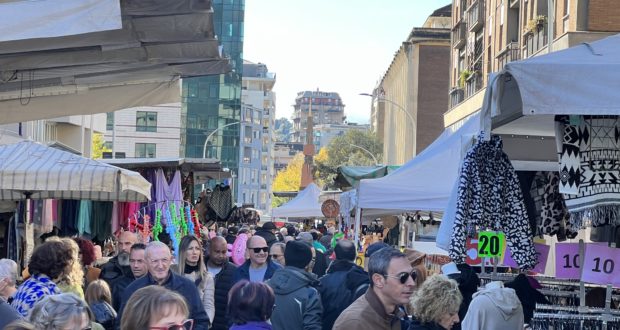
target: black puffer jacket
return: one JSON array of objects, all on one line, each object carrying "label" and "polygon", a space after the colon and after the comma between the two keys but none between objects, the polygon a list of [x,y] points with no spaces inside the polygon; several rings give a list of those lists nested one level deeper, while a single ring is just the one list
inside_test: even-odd
[{"label": "black puffer jacket", "polygon": [[320,283],[319,290],[323,307],[323,315],[322,330],[331,330],[337,318],[352,302],[360,296],[356,296],[355,292],[359,287],[362,294],[365,293],[367,287],[361,288],[360,286],[369,283],[369,277],[361,268],[350,261],[344,260],[335,260],[329,268],[326,275],[320,278]]},{"label": "black puffer jacket", "polygon": [[322,308],[321,299],[316,288],[319,284],[316,275],[307,272],[301,269],[287,265],[285,268],[278,269],[267,283],[273,288],[275,295],[275,307],[271,318],[271,322],[274,330],[322,330]]},{"label": "black puffer jacket", "polygon": [[[215,306],[215,316],[212,325],[212,330],[229,330],[229,322],[226,315],[226,311],[228,300],[228,294],[233,284],[233,275],[236,269],[235,265],[227,261],[223,266],[221,271],[215,276],[215,290],[214,294]],[[205,258],[205,265],[208,261],[208,258]]]}]

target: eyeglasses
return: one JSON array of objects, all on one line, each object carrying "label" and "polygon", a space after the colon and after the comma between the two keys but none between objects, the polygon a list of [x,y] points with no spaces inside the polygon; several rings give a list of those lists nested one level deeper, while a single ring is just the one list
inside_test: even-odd
[{"label": "eyeglasses", "polygon": [[405,284],[409,278],[410,276],[414,282],[415,281],[417,277],[417,272],[414,270],[413,269],[410,273],[406,272],[402,272],[397,274],[398,275],[384,275],[384,277],[388,278],[386,277],[394,278],[398,279],[401,284]]},{"label": "eyeglasses", "polygon": [[192,319],[188,319],[179,324],[174,324],[166,326],[158,327],[150,327],[151,330],[192,330],[193,328],[193,324],[194,320]]},{"label": "eyeglasses", "polygon": [[249,248],[248,246],[248,249],[253,250],[254,253],[260,253],[261,251],[266,252],[268,252],[269,248],[270,247],[265,247]]}]

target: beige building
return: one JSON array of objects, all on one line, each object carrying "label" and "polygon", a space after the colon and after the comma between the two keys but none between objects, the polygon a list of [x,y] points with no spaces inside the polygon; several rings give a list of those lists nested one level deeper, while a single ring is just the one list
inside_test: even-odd
[{"label": "beige building", "polygon": [[[489,73],[499,71],[506,63],[528,57],[548,53],[550,42],[552,51],[564,49],[585,42],[597,40],[620,31],[620,7],[616,0],[552,0],[453,0],[450,78],[450,110],[444,114],[444,125],[448,127],[480,109]],[[549,2],[554,5],[553,10],[548,9]]]},{"label": "beige building", "polygon": [[398,50],[385,74],[373,92],[373,102],[371,108],[371,128],[383,142],[384,163],[388,165],[402,165],[429,145],[443,130],[442,115],[445,111],[448,103],[448,97],[444,95],[449,85],[450,25],[451,6],[449,5],[435,11],[427,20],[423,26],[414,28]]},{"label": "beige building", "polygon": [[311,107],[313,119],[313,125],[334,124],[343,124],[346,117],[344,114],[344,105],[338,93],[334,92],[323,92],[318,90],[316,91],[307,91],[299,92],[296,97],[294,107],[294,111],[292,116],[293,122],[293,126],[291,138],[292,142],[297,142],[306,143],[306,132],[308,124],[308,115]]}]

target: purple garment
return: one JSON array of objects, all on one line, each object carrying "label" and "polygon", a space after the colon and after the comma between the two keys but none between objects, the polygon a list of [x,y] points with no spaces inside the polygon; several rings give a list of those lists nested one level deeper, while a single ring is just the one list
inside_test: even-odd
[{"label": "purple garment", "polygon": [[272,328],[271,324],[267,322],[263,321],[264,322],[249,322],[245,324],[241,325],[234,325],[229,329],[232,330],[271,330]]},{"label": "purple garment", "polygon": [[181,186],[181,175],[179,170],[176,170],[172,179],[169,184],[162,169],[158,169],[156,173],[156,201],[158,202],[157,207],[161,209],[165,214],[165,210],[164,206],[166,206],[173,202],[176,206],[177,216],[181,216],[177,213],[181,208],[183,204],[182,202],[183,194]]}]

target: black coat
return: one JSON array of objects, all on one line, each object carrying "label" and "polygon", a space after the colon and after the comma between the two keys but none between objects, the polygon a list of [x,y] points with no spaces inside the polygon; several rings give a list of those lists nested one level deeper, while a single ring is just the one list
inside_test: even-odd
[{"label": "black coat", "polygon": [[[207,315],[198,291],[194,282],[169,270],[169,278],[162,286],[179,294],[184,297],[190,309],[190,313],[189,318],[194,320],[194,330],[207,330],[209,327],[209,319]],[[120,329],[120,322],[126,303],[134,292],[142,288],[152,285],[158,285],[148,272],[146,275],[132,282],[125,290],[122,296],[122,302],[119,310],[116,324],[118,329]]]},{"label": "black coat", "polygon": [[409,330],[444,330],[446,329],[436,323],[420,323],[418,320],[414,319],[410,322]]},{"label": "black coat", "polygon": [[[214,294],[215,308],[215,315],[211,329],[216,330],[229,330],[229,321],[227,317],[226,312],[228,301],[228,294],[233,284],[233,275],[237,267],[233,264],[227,261],[223,266],[221,271],[215,276],[215,290]],[[205,265],[208,261],[208,258],[205,258]]]},{"label": "black coat", "polygon": [[101,270],[99,278],[105,280],[108,284],[110,288],[114,288],[115,282],[119,279],[123,277],[134,278],[132,271],[130,266],[121,266],[118,262],[118,258],[119,257],[115,256],[106,263],[101,266]]},{"label": "black coat", "polygon": [[327,268],[328,264],[328,260],[326,255],[322,252],[318,250],[315,250],[316,255],[315,256],[315,263],[312,269],[312,273],[313,273],[319,277],[325,275]]},{"label": "black coat", "polygon": [[263,237],[270,248],[274,243],[278,241],[276,236],[271,230],[267,229],[260,228],[256,230],[255,235],[258,236]]},{"label": "black coat", "polygon": [[[322,330],[331,330],[336,320],[343,311],[357,298],[354,293],[356,288],[365,283],[369,283],[369,278],[367,273],[363,275],[365,272],[361,268],[350,261],[340,260],[335,260],[330,267],[326,275],[320,278],[320,285],[318,288],[321,298],[323,309]],[[350,281],[348,280],[350,272],[358,267],[359,274],[362,274],[362,278],[352,275]],[[362,294],[367,291],[363,290]]]},{"label": "black coat", "polygon": [[112,300],[112,306],[115,310],[119,310],[120,308],[123,293],[126,287],[133,282],[135,278],[132,273],[132,277],[123,276],[114,280],[111,288]]}]

